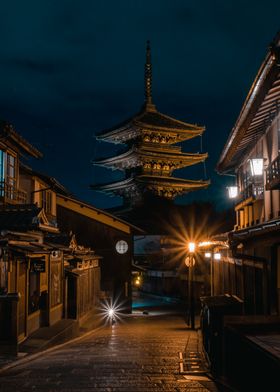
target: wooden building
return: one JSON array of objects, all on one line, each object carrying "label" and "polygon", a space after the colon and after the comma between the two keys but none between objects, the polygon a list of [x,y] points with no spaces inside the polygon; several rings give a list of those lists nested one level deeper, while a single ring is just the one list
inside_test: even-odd
[{"label": "wooden building", "polygon": [[[0,298],[1,342],[2,349],[9,340],[5,334],[9,334],[13,331],[10,337],[13,342],[12,348],[17,349],[17,344],[41,326],[50,325],[61,319],[63,314],[63,253],[46,244],[45,239],[46,233],[58,234],[58,229],[53,215],[48,217],[43,202],[37,202],[32,197],[37,186],[37,182],[33,178],[28,187],[26,179],[21,177],[21,158],[23,154],[38,158],[42,155],[14,130],[11,125],[2,122],[0,131],[2,136],[0,142],[0,222],[0,265],[1,277],[0,288],[1,294]],[[54,209],[49,211],[54,214]],[[46,184],[42,185],[46,188]]]},{"label": "wooden building", "polygon": [[240,295],[244,300],[246,314],[279,314],[280,308],[280,157],[279,153],[280,149],[280,35],[278,34],[273,41],[252,85],[235,124],[228,138],[217,165],[217,171],[221,174],[233,174],[237,177],[234,185],[238,187],[238,193],[235,206],[236,218],[235,227],[229,235],[231,258],[236,265],[231,268],[236,270],[241,280],[239,284]]},{"label": "wooden building", "polygon": [[61,230],[66,233],[75,233],[77,242],[85,247],[88,247],[95,250],[98,255],[102,256],[101,269],[101,289],[105,292],[107,297],[110,297],[122,304],[123,310],[130,312],[132,299],[131,294],[131,272],[133,249],[133,234],[143,232],[140,229],[108,213],[98,209],[91,205],[66,195],[57,194],[57,216],[58,224]]},{"label": "wooden building", "polygon": [[100,284],[100,277],[99,256],[92,250],[70,242],[71,238],[63,236],[66,241],[61,241],[62,236],[57,224],[57,200],[56,195],[59,190],[61,196],[69,194],[64,187],[53,178],[36,172],[21,163],[21,158],[23,154],[38,158],[42,155],[18,134],[10,125],[3,123],[0,129],[0,204],[0,351],[16,353],[19,344],[40,327],[52,325],[66,317],[70,317],[80,322],[93,310],[99,300]]},{"label": "wooden building", "polygon": [[156,108],[152,101],[152,71],[150,47],[148,42],[146,55],[145,76],[145,103],[140,113],[134,116],[120,125],[101,133],[96,139],[117,144],[122,144],[126,146],[126,151],[117,156],[104,159],[95,160],[93,164],[116,170],[120,170],[125,173],[124,178],[120,181],[108,184],[100,184],[92,186],[93,189],[102,191],[122,197],[125,205],[132,206],[140,203],[143,199],[143,193],[149,193],[171,200],[178,196],[191,191],[207,188],[209,181],[187,179],[174,177],[173,172],[178,169],[204,162],[207,157],[207,153],[184,153],[178,144],[185,141],[202,135],[205,129],[204,127],[183,122],[161,113]]}]

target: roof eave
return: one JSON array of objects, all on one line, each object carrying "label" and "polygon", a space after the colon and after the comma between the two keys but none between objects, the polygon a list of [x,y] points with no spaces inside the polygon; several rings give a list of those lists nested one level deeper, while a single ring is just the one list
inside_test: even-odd
[{"label": "roof eave", "polygon": [[16,143],[22,152],[24,152],[31,156],[35,158],[42,158],[43,154],[27,141],[18,133],[13,129],[12,125],[8,124],[6,124],[4,128],[4,132],[5,132],[7,138],[11,140],[12,143]]},{"label": "roof eave", "polygon": [[238,146],[238,142],[242,137],[244,132],[246,121],[248,121],[249,116],[253,118],[256,113],[259,106],[262,101],[263,89],[265,83],[272,72],[277,70],[277,59],[279,62],[279,54],[277,57],[274,52],[269,52],[266,57],[260,68],[256,77],[247,96],[237,120],[226,142],[215,170],[221,174],[234,171],[236,165],[230,162]]}]

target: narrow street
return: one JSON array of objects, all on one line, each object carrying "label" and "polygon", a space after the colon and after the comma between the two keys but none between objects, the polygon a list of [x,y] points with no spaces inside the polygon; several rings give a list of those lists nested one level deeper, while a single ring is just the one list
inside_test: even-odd
[{"label": "narrow street", "polygon": [[119,391],[135,392],[162,391],[217,391],[214,382],[202,375],[187,375],[182,372],[183,367],[180,363],[180,356],[184,355],[186,346],[198,332],[189,330],[181,314],[169,312],[163,308],[158,308],[146,314],[140,311],[125,317],[114,325],[103,327],[84,338],[51,352],[43,354],[37,358],[0,374],[0,392],[47,391],[52,392]]}]

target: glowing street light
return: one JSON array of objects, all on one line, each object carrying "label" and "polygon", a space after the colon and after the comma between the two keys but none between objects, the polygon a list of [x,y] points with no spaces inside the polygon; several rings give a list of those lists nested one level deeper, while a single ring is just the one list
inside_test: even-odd
[{"label": "glowing street light", "polygon": [[217,260],[221,260],[221,253],[214,253],[214,259]]},{"label": "glowing street light", "polygon": [[135,286],[139,287],[141,284],[141,280],[140,276],[137,276],[134,282]]},{"label": "glowing street light", "polygon": [[228,197],[231,199],[233,199],[237,197],[238,195],[238,187],[236,186],[229,186],[228,188],[227,186],[228,192]]},{"label": "glowing street light", "polygon": [[100,309],[100,313],[105,322],[110,324],[113,325],[115,324],[117,320],[121,320],[122,312],[122,304],[117,302],[119,301],[118,300],[114,301],[111,299],[104,301],[101,305]]},{"label": "glowing street light", "polygon": [[252,176],[259,176],[263,174],[263,158],[252,158],[254,159],[249,159],[250,167],[251,172]]},{"label": "glowing street light", "polygon": [[204,255],[204,257],[210,259],[210,292],[212,297],[214,294],[214,269],[213,260],[217,260],[217,261],[221,260],[221,253],[217,252],[214,253],[210,252],[206,252]]},{"label": "glowing street light", "polygon": [[229,247],[228,243],[225,241],[214,240],[216,241],[205,241],[198,243],[198,247],[202,249],[204,248],[205,250],[204,255],[205,259],[209,259],[210,273],[210,286],[211,296],[214,295],[214,261],[220,261],[222,257],[222,254],[217,250],[222,249],[228,249]]},{"label": "glowing street light", "polygon": [[188,246],[189,250],[190,253],[194,253],[195,252],[196,244],[193,242],[189,242]]},{"label": "glowing street light", "polygon": [[196,244],[193,242],[189,242],[188,245],[189,254],[188,258],[189,262],[188,279],[188,299],[189,303],[188,310],[189,311],[188,318],[188,325],[190,324],[190,329],[195,329],[195,310],[194,289],[193,275],[194,259],[194,253],[196,248]]}]

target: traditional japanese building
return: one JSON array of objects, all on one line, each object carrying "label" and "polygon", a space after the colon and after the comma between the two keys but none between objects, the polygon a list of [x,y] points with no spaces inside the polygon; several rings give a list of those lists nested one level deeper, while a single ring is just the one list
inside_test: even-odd
[{"label": "traditional japanese building", "polygon": [[[235,190],[231,197],[235,196],[236,222],[228,237],[229,250],[224,249],[218,262],[214,263],[214,294],[236,294],[243,302],[244,315],[224,317],[222,334],[223,356],[220,356],[223,366],[218,370],[233,388],[239,390],[265,390],[268,379],[272,382],[280,371],[273,364],[279,365],[279,353],[276,349],[279,342],[280,305],[280,106],[280,31],[272,42],[247,95],[240,112],[226,142],[217,165],[217,171],[221,174],[236,175],[236,180],[229,189]],[[216,336],[209,345],[208,356],[211,361],[211,350],[218,358],[219,354],[216,350],[218,346]],[[216,324],[208,307],[208,323]]]},{"label": "traditional japanese building", "polygon": [[95,307],[99,304],[100,290],[100,258],[93,249],[71,240],[75,233],[71,236],[59,230],[57,218],[57,193],[66,197],[69,193],[55,178],[36,172],[22,162],[23,157],[39,158],[42,154],[20,135],[10,124],[0,121],[0,352],[16,355],[19,350],[24,352],[30,336],[39,329],[48,327],[60,322],[62,338],[77,334],[77,324],[94,315]]},{"label": "traditional japanese building", "polygon": [[241,297],[244,301],[244,309],[247,314],[280,314],[280,191],[280,105],[280,32],[274,39],[249,91],[240,113],[224,147],[217,166],[217,171],[221,174],[236,175],[236,189],[235,208],[236,218],[235,225],[229,236],[229,244],[236,270],[235,274],[239,274],[239,282],[237,287],[233,289],[233,293]]},{"label": "traditional japanese building", "polygon": [[127,145],[127,150],[119,155],[104,159],[95,160],[93,164],[116,170],[121,170],[125,172],[125,176],[123,180],[107,184],[92,185],[92,189],[103,191],[110,194],[123,197],[124,204],[132,206],[139,203],[143,199],[143,194],[148,192],[167,199],[173,199],[178,196],[191,191],[203,189],[208,187],[210,181],[196,180],[191,180],[173,177],[174,170],[204,162],[207,157],[207,153],[184,153],[178,143],[203,135],[204,127],[183,122],[161,113],[157,110],[152,100],[152,70],[150,46],[148,41],[146,53],[145,76],[145,102],[141,112],[119,125],[103,132],[97,136],[97,140]]}]

